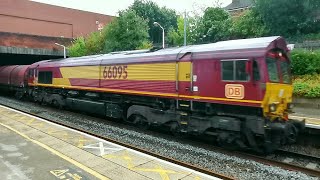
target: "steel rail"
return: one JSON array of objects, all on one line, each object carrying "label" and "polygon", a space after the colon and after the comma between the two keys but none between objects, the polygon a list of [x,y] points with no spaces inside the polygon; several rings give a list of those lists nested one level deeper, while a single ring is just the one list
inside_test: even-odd
[{"label": "steel rail", "polygon": [[317,177],[320,177],[320,172],[319,170],[311,169],[301,166],[294,165],[292,164],[279,161],[271,160],[265,157],[250,154],[246,154],[242,153],[244,154],[239,154],[239,156],[241,156],[244,158],[250,159],[260,163],[273,166],[277,166],[287,170],[294,171],[302,172],[309,175]]},{"label": "steel rail", "polygon": [[306,159],[313,161],[318,161],[316,162],[320,163],[320,157],[308,155],[306,154],[300,153],[289,151],[282,149],[280,149],[276,151],[276,153],[282,155],[291,156],[299,158]]}]

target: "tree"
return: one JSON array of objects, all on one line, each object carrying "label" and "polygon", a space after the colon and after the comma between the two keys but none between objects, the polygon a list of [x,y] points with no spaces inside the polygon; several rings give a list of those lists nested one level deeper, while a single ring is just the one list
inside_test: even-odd
[{"label": "tree", "polygon": [[77,57],[81,56],[97,54],[101,54],[103,51],[104,44],[105,38],[105,33],[104,31],[102,32],[94,32],[90,33],[87,37],[79,37],[74,40],[69,48],[69,55],[72,57]]},{"label": "tree", "polygon": [[[317,31],[319,26],[319,21],[316,20],[316,14],[314,13],[319,7],[319,0],[260,0],[256,0],[256,6],[257,11],[261,16],[266,26],[270,28],[271,34],[276,35],[289,36],[306,33],[312,33]],[[318,28],[314,28],[315,25]]]},{"label": "tree", "polygon": [[104,31],[100,32],[93,32],[87,37],[85,41],[86,53],[87,55],[100,54],[103,52],[104,43],[105,39],[105,35],[106,36]]},{"label": "tree", "polygon": [[269,33],[269,30],[268,30],[259,14],[254,9],[250,10],[247,10],[244,14],[239,17],[237,17],[234,19],[232,24],[231,35],[233,39],[246,38],[260,37],[265,35]]},{"label": "tree", "polygon": [[72,40],[72,44],[68,49],[69,55],[72,57],[77,57],[84,56],[86,55],[85,38],[83,37],[80,37],[76,38],[73,42]]},{"label": "tree", "polygon": [[119,12],[119,17],[113,21],[108,25],[105,28],[106,37],[104,51],[107,52],[118,51],[129,50],[133,50],[143,46],[148,43],[148,22],[136,14],[135,10],[128,10]]},{"label": "tree", "polygon": [[145,0],[135,0],[132,6],[129,7],[129,9],[134,10],[139,16],[148,21],[148,25],[149,29],[148,31],[149,35],[151,41],[155,43],[161,43],[162,41],[162,31],[160,27],[154,26],[153,22],[158,22],[165,30],[167,32],[171,29],[176,29],[177,27],[177,16],[175,11],[164,7],[160,8],[157,4],[151,1]]},{"label": "tree", "polygon": [[[184,17],[180,16],[177,19],[178,24],[178,28],[176,30],[172,28],[173,29],[170,29],[167,36],[169,44],[175,46],[182,46],[184,43]],[[187,42],[187,44],[193,44],[194,42],[193,36],[194,37],[193,32],[194,34],[193,29],[194,25],[193,23],[195,22],[194,18],[190,17],[189,17],[187,21],[188,22],[186,26]]]},{"label": "tree", "polygon": [[203,42],[216,42],[221,40],[225,40],[229,39],[231,26],[232,21],[231,20],[230,16],[224,9],[220,8],[208,7],[205,11],[200,23],[198,27],[199,28],[200,36],[202,35],[202,37],[201,37]]}]

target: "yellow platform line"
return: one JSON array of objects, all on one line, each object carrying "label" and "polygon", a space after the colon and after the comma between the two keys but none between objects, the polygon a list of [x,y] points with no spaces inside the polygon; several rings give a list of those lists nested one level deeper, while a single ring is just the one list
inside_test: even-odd
[{"label": "yellow platform line", "polygon": [[10,130],[18,134],[28,140],[38,145],[56,155],[65,160],[78,167],[96,177],[103,180],[107,180],[110,179],[106,177],[97,172],[90,168],[78,162],[63,154],[48,146],[40,142],[33,139],[26,135],[11,127],[2,123],[0,123],[1,126],[5,127]]}]

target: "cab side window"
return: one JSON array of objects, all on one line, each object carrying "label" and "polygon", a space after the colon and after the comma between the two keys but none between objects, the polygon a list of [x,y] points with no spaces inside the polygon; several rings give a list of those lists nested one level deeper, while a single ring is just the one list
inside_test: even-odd
[{"label": "cab side window", "polygon": [[249,77],[247,73],[246,72],[246,60],[223,60],[221,61],[222,79],[224,81],[248,81],[249,79]]},{"label": "cab side window", "polygon": [[35,70],[31,69],[29,71],[29,76],[31,79],[34,75],[34,71]]},{"label": "cab side window", "polygon": [[235,67],[235,73],[236,71],[235,76],[236,74],[235,79],[237,81],[247,81],[248,79],[248,74],[246,72],[246,62],[248,61],[235,61],[236,66]]},{"label": "cab side window", "polygon": [[233,81],[234,79],[234,62],[232,61],[222,61],[222,79],[228,81]]},{"label": "cab side window", "polygon": [[254,60],[253,63],[253,75],[254,81],[259,81],[260,79],[260,75],[259,68],[258,64],[256,60]]},{"label": "cab side window", "polygon": [[52,84],[52,72],[50,71],[40,71],[39,74],[38,82],[44,84]]}]

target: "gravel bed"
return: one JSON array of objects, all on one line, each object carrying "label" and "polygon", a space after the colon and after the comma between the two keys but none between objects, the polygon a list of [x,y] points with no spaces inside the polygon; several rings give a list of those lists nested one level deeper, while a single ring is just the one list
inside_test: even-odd
[{"label": "gravel bed", "polygon": [[215,172],[240,179],[270,179],[274,180],[297,179],[320,179],[316,177],[312,177],[302,173],[289,171],[276,167],[268,166],[254,161],[241,159],[242,158],[235,157],[193,146],[164,138],[157,137],[132,130],[111,125],[113,123],[98,121],[93,118],[81,114],[71,113],[66,111],[53,109],[35,104],[36,103],[18,101],[14,99],[0,96],[0,104],[6,105],[29,112],[35,112],[43,117],[68,124],[68,125],[83,129],[121,142],[134,145],[156,153],[195,165],[206,168]]}]

